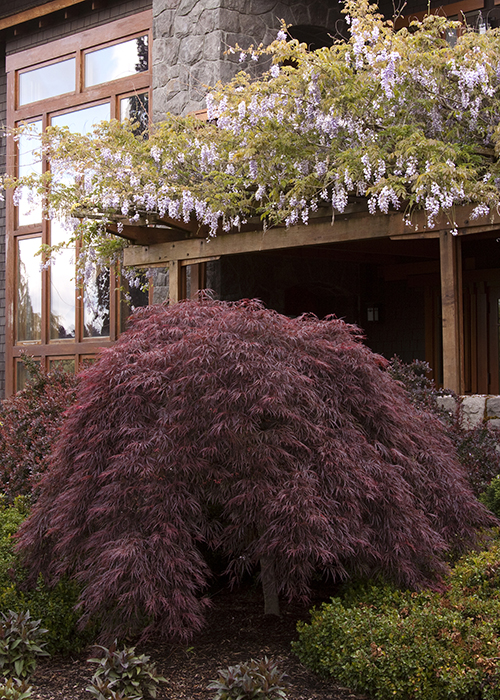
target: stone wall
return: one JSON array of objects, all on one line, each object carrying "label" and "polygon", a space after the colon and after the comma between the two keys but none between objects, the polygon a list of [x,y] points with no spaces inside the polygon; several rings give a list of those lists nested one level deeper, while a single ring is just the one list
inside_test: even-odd
[{"label": "stone wall", "polygon": [[[482,395],[469,395],[462,397],[461,410],[463,425],[466,428],[471,429],[485,422],[490,427],[500,430],[500,396]],[[452,395],[438,398],[438,403],[444,408],[452,412],[456,410],[456,400]]]},{"label": "stone wall", "polygon": [[278,0],[186,0],[153,0],[153,119],[157,121],[162,119],[166,111],[181,114],[205,108],[206,85],[214,85],[218,80],[229,81],[241,68],[258,71],[259,65],[239,64],[238,56],[225,54],[226,49],[237,43],[243,48],[263,42],[268,44],[275,38],[282,18],[290,25],[308,25],[324,27],[333,35],[337,34],[338,24],[342,19],[338,0],[317,0],[310,2],[285,2]]}]

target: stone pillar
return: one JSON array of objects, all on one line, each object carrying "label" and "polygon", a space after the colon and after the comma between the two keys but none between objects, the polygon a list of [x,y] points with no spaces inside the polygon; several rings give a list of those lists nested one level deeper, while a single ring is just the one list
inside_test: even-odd
[{"label": "stone pillar", "polygon": [[167,111],[178,115],[205,108],[206,85],[213,86],[218,80],[229,81],[241,68],[256,74],[263,68],[252,61],[240,64],[238,55],[227,55],[226,50],[237,43],[243,48],[261,43],[268,44],[275,38],[282,18],[290,25],[306,25],[323,27],[335,36],[337,29],[337,24],[342,17],[338,0],[317,0],[307,3],[300,1],[284,2],[277,0],[253,0],[246,2],[239,0],[153,0],[153,121],[160,121]]}]

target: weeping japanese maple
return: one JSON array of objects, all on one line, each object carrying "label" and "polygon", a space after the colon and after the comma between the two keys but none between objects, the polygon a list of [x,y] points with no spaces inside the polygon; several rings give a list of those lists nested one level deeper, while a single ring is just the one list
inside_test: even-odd
[{"label": "weeping japanese maple", "polygon": [[230,303],[204,299],[137,311],[129,330],[83,375],[76,404],[69,411],[35,510],[21,531],[20,546],[34,579],[40,571],[55,580],[67,573],[82,583],[82,624],[97,614],[110,636],[137,631],[186,638],[202,625],[209,568],[201,553],[211,547],[227,558],[229,572],[236,581],[244,571],[261,568],[268,599],[274,592],[290,599],[307,597],[312,576],[317,570],[330,572],[337,580],[356,574],[385,577],[408,587],[434,583],[445,569],[442,556],[451,547],[463,548],[474,542],[476,529],[489,523],[491,518],[474,497],[437,420],[412,408],[401,386],[386,373],[383,360],[363,345],[357,328],[332,317],[321,321],[309,314],[293,320],[266,309],[257,301]]}]

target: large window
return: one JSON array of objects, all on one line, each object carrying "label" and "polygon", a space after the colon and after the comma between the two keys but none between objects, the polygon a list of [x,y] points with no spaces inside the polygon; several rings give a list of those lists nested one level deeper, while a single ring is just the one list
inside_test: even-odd
[{"label": "large window", "polygon": [[[48,166],[37,153],[37,136],[49,125],[67,126],[71,131],[85,133],[100,121],[112,118],[134,120],[141,131],[148,125],[150,74],[150,40],[151,12],[139,14],[7,57],[8,88],[11,99],[8,108],[8,126],[12,127],[24,122],[32,128],[15,143],[10,138],[8,146],[8,164],[12,173],[42,173]],[[22,190],[9,199],[7,211],[8,255],[7,264],[9,270],[7,316],[8,339],[6,384],[8,393],[21,388],[26,377],[21,357],[25,353],[33,356],[47,369],[58,365],[74,371],[91,360],[99,349],[115,340],[127,315],[124,309],[117,270],[90,270],[84,294],[75,286],[75,264],[78,248],[60,250],[48,266],[39,253],[42,244],[56,244],[68,237],[62,222],[44,217],[41,203],[28,192]],[[147,293],[134,300],[135,305],[147,303]]]}]

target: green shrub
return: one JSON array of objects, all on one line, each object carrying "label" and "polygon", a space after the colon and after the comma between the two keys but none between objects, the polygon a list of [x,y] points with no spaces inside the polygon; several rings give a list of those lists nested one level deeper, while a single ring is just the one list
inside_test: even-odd
[{"label": "green shrub", "polygon": [[286,697],[286,689],[285,674],[279,671],[276,661],[265,657],[259,661],[253,660],[220,670],[218,679],[210,682],[206,688],[217,691],[213,700],[278,700]]},{"label": "green shrub", "polygon": [[138,700],[144,697],[156,698],[156,693],[158,684],[167,680],[161,676],[157,675],[155,666],[150,661],[150,657],[145,655],[135,655],[135,647],[124,648],[118,651],[116,639],[114,644],[108,648],[101,646],[96,647],[102,650],[103,654],[100,658],[90,658],[88,662],[98,664],[98,667],[92,678],[91,685],[86,688],[97,700]]},{"label": "green shrub", "polygon": [[29,610],[34,619],[41,619],[43,627],[49,629],[46,638],[48,650],[52,653],[78,650],[92,639],[92,630],[82,633],[77,630],[79,615],[74,609],[79,597],[79,587],[75,582],[64,578],[51,589],[40,576],[35,587],[31,589],[26,588],[25,573],[20,565],[18,556],[15,550],[15,534],[28,513],[26,497],[17,497],[12,506],[0,505],[0,613],[7,613],[11,610],[18,613]]},{"label": "green shrub", "polygon": [[490,483],[479,497],[481,501],[487,507],[498,517],[500,517],[500,475],[497,475]]},{"label": "green shrub", "polygon": [[313,612],[310,624],[299,623],[299,639],[293,647],[304,665],[323,675],[330,675],[351,688],[367,693],[378,699],[395,698],[402,700],[440,700],[444,698],[494,700],[500,699],[500,544],[496,541],[488,551],[471,554],[461,559],[450,575],[447,590],[443,593],[426,591],[417,593],[394,590],[388,586],[369,586],[350,591],[344,599],[334,599]]}]

